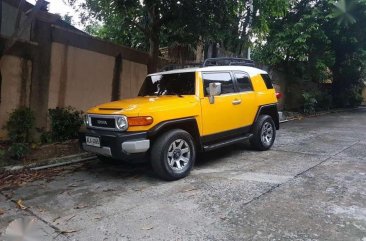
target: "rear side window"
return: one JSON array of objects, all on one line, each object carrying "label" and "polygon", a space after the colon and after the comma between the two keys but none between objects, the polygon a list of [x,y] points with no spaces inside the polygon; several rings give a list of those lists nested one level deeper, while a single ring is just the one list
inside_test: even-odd
[{"label": "rear side window", "polygon": [[235,78],[236,78],[239,89],[240,92],[251,91],[253,90],[252,87],[250,79],[248,75],[244,73],[235,73]]},{"label": "rear side window", "polygon": [[271,79],[268,74],[261,74],[261,76],[264,81],[267,88],[268,89],[273,89],[273,87]]},{"label": "rear side window", "polygon": [[204,87],[205,96],[208,96],[209,84],[212,83],[221,83],[221,93],[224,94],[233,93],[235,92],[233,82],[230,73],[219,73],[215,72],[217,73],[203,73]]}]

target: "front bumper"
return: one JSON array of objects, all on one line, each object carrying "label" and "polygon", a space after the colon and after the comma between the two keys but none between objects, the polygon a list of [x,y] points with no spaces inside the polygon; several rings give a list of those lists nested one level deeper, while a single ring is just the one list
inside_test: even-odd
[{"label": "front bumper", "polygon": [[[146,154],[150,147],[150,141],[147,137],[147,132],[121,132],[101,130],[91,129],[81,129],[79,133],[79,139],[81,148],[85,151],[108,157],[115,159],[127,160],[140,158],[144,158]],[[91,146],[86,144],[86,136],[97,137],[100,139],[100,147]]]}]

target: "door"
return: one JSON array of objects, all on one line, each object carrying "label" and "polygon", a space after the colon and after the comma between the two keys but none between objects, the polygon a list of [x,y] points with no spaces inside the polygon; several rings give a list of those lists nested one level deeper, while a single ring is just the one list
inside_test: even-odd
[{"label": "door", "polygon": [[241,123],[242,126],[249,126],[253,124],[258,109],[258,105],[256,101],[256,94],[253,90],[252,84],[250,78],[248,74],[244,72],[233,72],[236,82],[237,87],[242,103],[237,107],[239,107]]},{"label": "door", "polygon": [[[204,97],[201,101],[202,117],[202,124],[203,136],[218,134],[239,128],[243,126],[241,118],[237,118],[240,116],[242,100],[241,101],[241,96],[236,90],[232,76],[231,72],[208,72],[202,73],[204,92]],[[214,103],[211,104],[209,100],[208,91],[209,83],[221,83],[221,95],[214,97]]]}]

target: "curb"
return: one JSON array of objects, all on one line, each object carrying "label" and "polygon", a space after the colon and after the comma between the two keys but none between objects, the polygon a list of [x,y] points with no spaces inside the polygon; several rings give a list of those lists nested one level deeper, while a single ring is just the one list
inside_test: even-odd
[{"label": "curb", "polygon": [[315,113],[315,114],[298,117],[296,117],[288,119],[281,120],[280,123],[284,123],[292,121],[299,120],[307,118],[312,118],[329,114],[339,113],[348,111],[353,110],[366,109],[366,107],[364,106],[360,106],[358,107],[352,108],[338,109],[321,112]]},{"label": "curb", "polygon": [[7,166],[0,168],[0,171],[16,171],[25,169],[36,170],[40,170],[55,167],[61,166],[70,165],[82,162],[84,162],[96,159],[96,156],[92,154],[88,153],[79,153],[81,154],[77,154],[61,157],[49,159],[39,162],[25,165]]}]

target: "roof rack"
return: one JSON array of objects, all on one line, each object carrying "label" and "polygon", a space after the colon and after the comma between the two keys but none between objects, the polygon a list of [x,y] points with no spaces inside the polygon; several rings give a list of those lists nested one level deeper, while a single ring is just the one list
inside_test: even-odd
[{"label": "roof rack", "polygon": [[243,58],[225,57],[219,57],[217,58],[207,58],[202,65],[202,67],[211,66],[225,66],[229,65],[244,66],[249,66],[254,67],[254,61],[252,60],[247,59]]},{"label": "roof rack", "polygon": [[196,67],[200,67],[203,65],[200,63],[187,63],[185,64],[170,64],[165,66],[161,69],[162,73],[164,71],[166,71],[178,69],[191,68]]},{"label": "roof rack", "polygon": [[216,58],[208,58],[202,63],[194,63],[196,62],[181,64],[170,64],[163,67],[160,71],[162,72],[171,70],[188,68],[197,67],[218,66],[245,66],[249,66],[253,67],[255,66],[254,61],[247,59],[243,58],[225,57],[220,57]]}]

